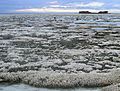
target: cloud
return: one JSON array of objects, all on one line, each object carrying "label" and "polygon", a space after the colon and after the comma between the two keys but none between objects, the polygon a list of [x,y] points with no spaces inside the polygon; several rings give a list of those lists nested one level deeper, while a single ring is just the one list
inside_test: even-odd
[{"label": "cloud", "polygon": [[71,9],[57,8],[33,8],[31,9],[24,9],[16,10],[16,12],[44,12],[42,13],[49,12],[57,12],[55,13],[60,12],[72,12],[70,13],[75,12],[79,12],[81,10],[85,11],[88,10],[92,12],[97,12],[97,10],[89,9]]},{"label": "cloud", "polygon": [[53,2],[49,2],[49,4],[54,4],[52,5],[56,4],[60,4],[59,3],[58,1],[51,1]]},{"label": "cloud", "polygon": [[93,12],[104,11],[109,11],[111,13],[117,13],[115,12],[120,13],[120,9],[103,9],[105,10],[97,9],[80,9],[66,8],[33,8],[31,9],[23,9],[15,10],[15,12],[21,12],[34,13],[50,13],[48,12],[54,13],[52,12],[57,13],[63,13],[67,12],[72,13],[78,13],[80,11],[89,11]]},{"label": "cloud", "polygon": [[104,3],[100,2],[95,2],[85,3],[83,2],[79,3],[81,2],[70,3],[66,4],[62,4],[62,5],[56,1],[56,4],[54,1],[54,5],[52,1],[52,3],[49,3],[51,4],[47,6],[50,8],[94,8],[101,7],[105,4]]},{"label": "cloud", "polygon": [[75,7],[101,7],[105,4],[102,2],[94,2],[86,3],[80,2],[82,3],[69,3],[68,6]]},{"label": "cloud", "polygon": [[109,9],[109,12],[114,13],[120,13],[120,9]]},{"label": "cloud", "polygon": [[113,7],[118,8],[120,8],[120,4],[117,4],[113,5]]},{"label": "cloud", "polygon": [[44,7],[46,8],[68,8],[68,6],[62,4],[62,5],[57,1],[52,1],[54,2],[49,2],[49,5],[47,6]]},{"label": "cloud", "polygon": [[68,8],[68,6],[62,5],[49,5],[50,8]]}]

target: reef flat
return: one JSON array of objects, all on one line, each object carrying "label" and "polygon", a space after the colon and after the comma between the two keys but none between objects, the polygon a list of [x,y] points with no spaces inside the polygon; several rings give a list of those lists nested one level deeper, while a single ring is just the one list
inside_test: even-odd
[{"label": "reef flat", "polygon": [[[50,87],[54,88],[59,87],[59,88],[82,87],[102,87],[115,84],[115,86],[120,83],[120,18],[120,14],[94,15],[42,15],[38,14],[32,15],[24,15],[1,15],[0,18],[0,82],[26,83],[27,84],[38,87]],[[105,87],[102,91],[110,91],[108,90],[104,90],[110,87]],[[112,91],[118,91],[117,89]]]}]

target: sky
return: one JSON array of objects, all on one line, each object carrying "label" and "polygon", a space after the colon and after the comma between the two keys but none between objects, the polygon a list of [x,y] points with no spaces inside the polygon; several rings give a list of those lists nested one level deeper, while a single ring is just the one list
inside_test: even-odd
[{"label": "sky", "polygon": [[111,13],[120,13],[120,0],[0,0],[0,11],[1,11],[0,13],[62,13],[67,12],[72,13],[76,13],[80,11],[88,10],[92,12],[96,12],[102,10],[107,10]]}]

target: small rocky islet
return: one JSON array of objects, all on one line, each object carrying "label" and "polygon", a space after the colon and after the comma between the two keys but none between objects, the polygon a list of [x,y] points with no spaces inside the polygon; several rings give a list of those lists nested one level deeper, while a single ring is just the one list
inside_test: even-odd
[{"label": "small rocky islet", "polygon": [[120,30],[120,15],[118,14],[85,15],[42,15],[38,14],[32,15],[24,15],[1,15],[0,18],[0,83],[4,82],[17,83],[23,83],[31,85],[36,87],[59,88],[87,87],[103,87],[102,91],[119,91],[120,89]]}]

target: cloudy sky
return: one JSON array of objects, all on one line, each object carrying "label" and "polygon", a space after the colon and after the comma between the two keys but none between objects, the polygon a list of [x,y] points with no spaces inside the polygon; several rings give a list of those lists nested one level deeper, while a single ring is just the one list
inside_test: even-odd
[{"label": "cloudy sky", "polygon": [[46,13],[50,12],[54,13],[53,12],[57,13],[64,12],[62,13],[67,12],[74,12],[74,13],[79,11],[82,10],[88,10],[93,12],[97,12],[99,10],[107,10],[112,13],[120,13],[120,0],[0,0],[0,9],[1,13],[27,13],[25,12],[29,13],[33,12],[34,13],[40,12],[41,13]]}]

